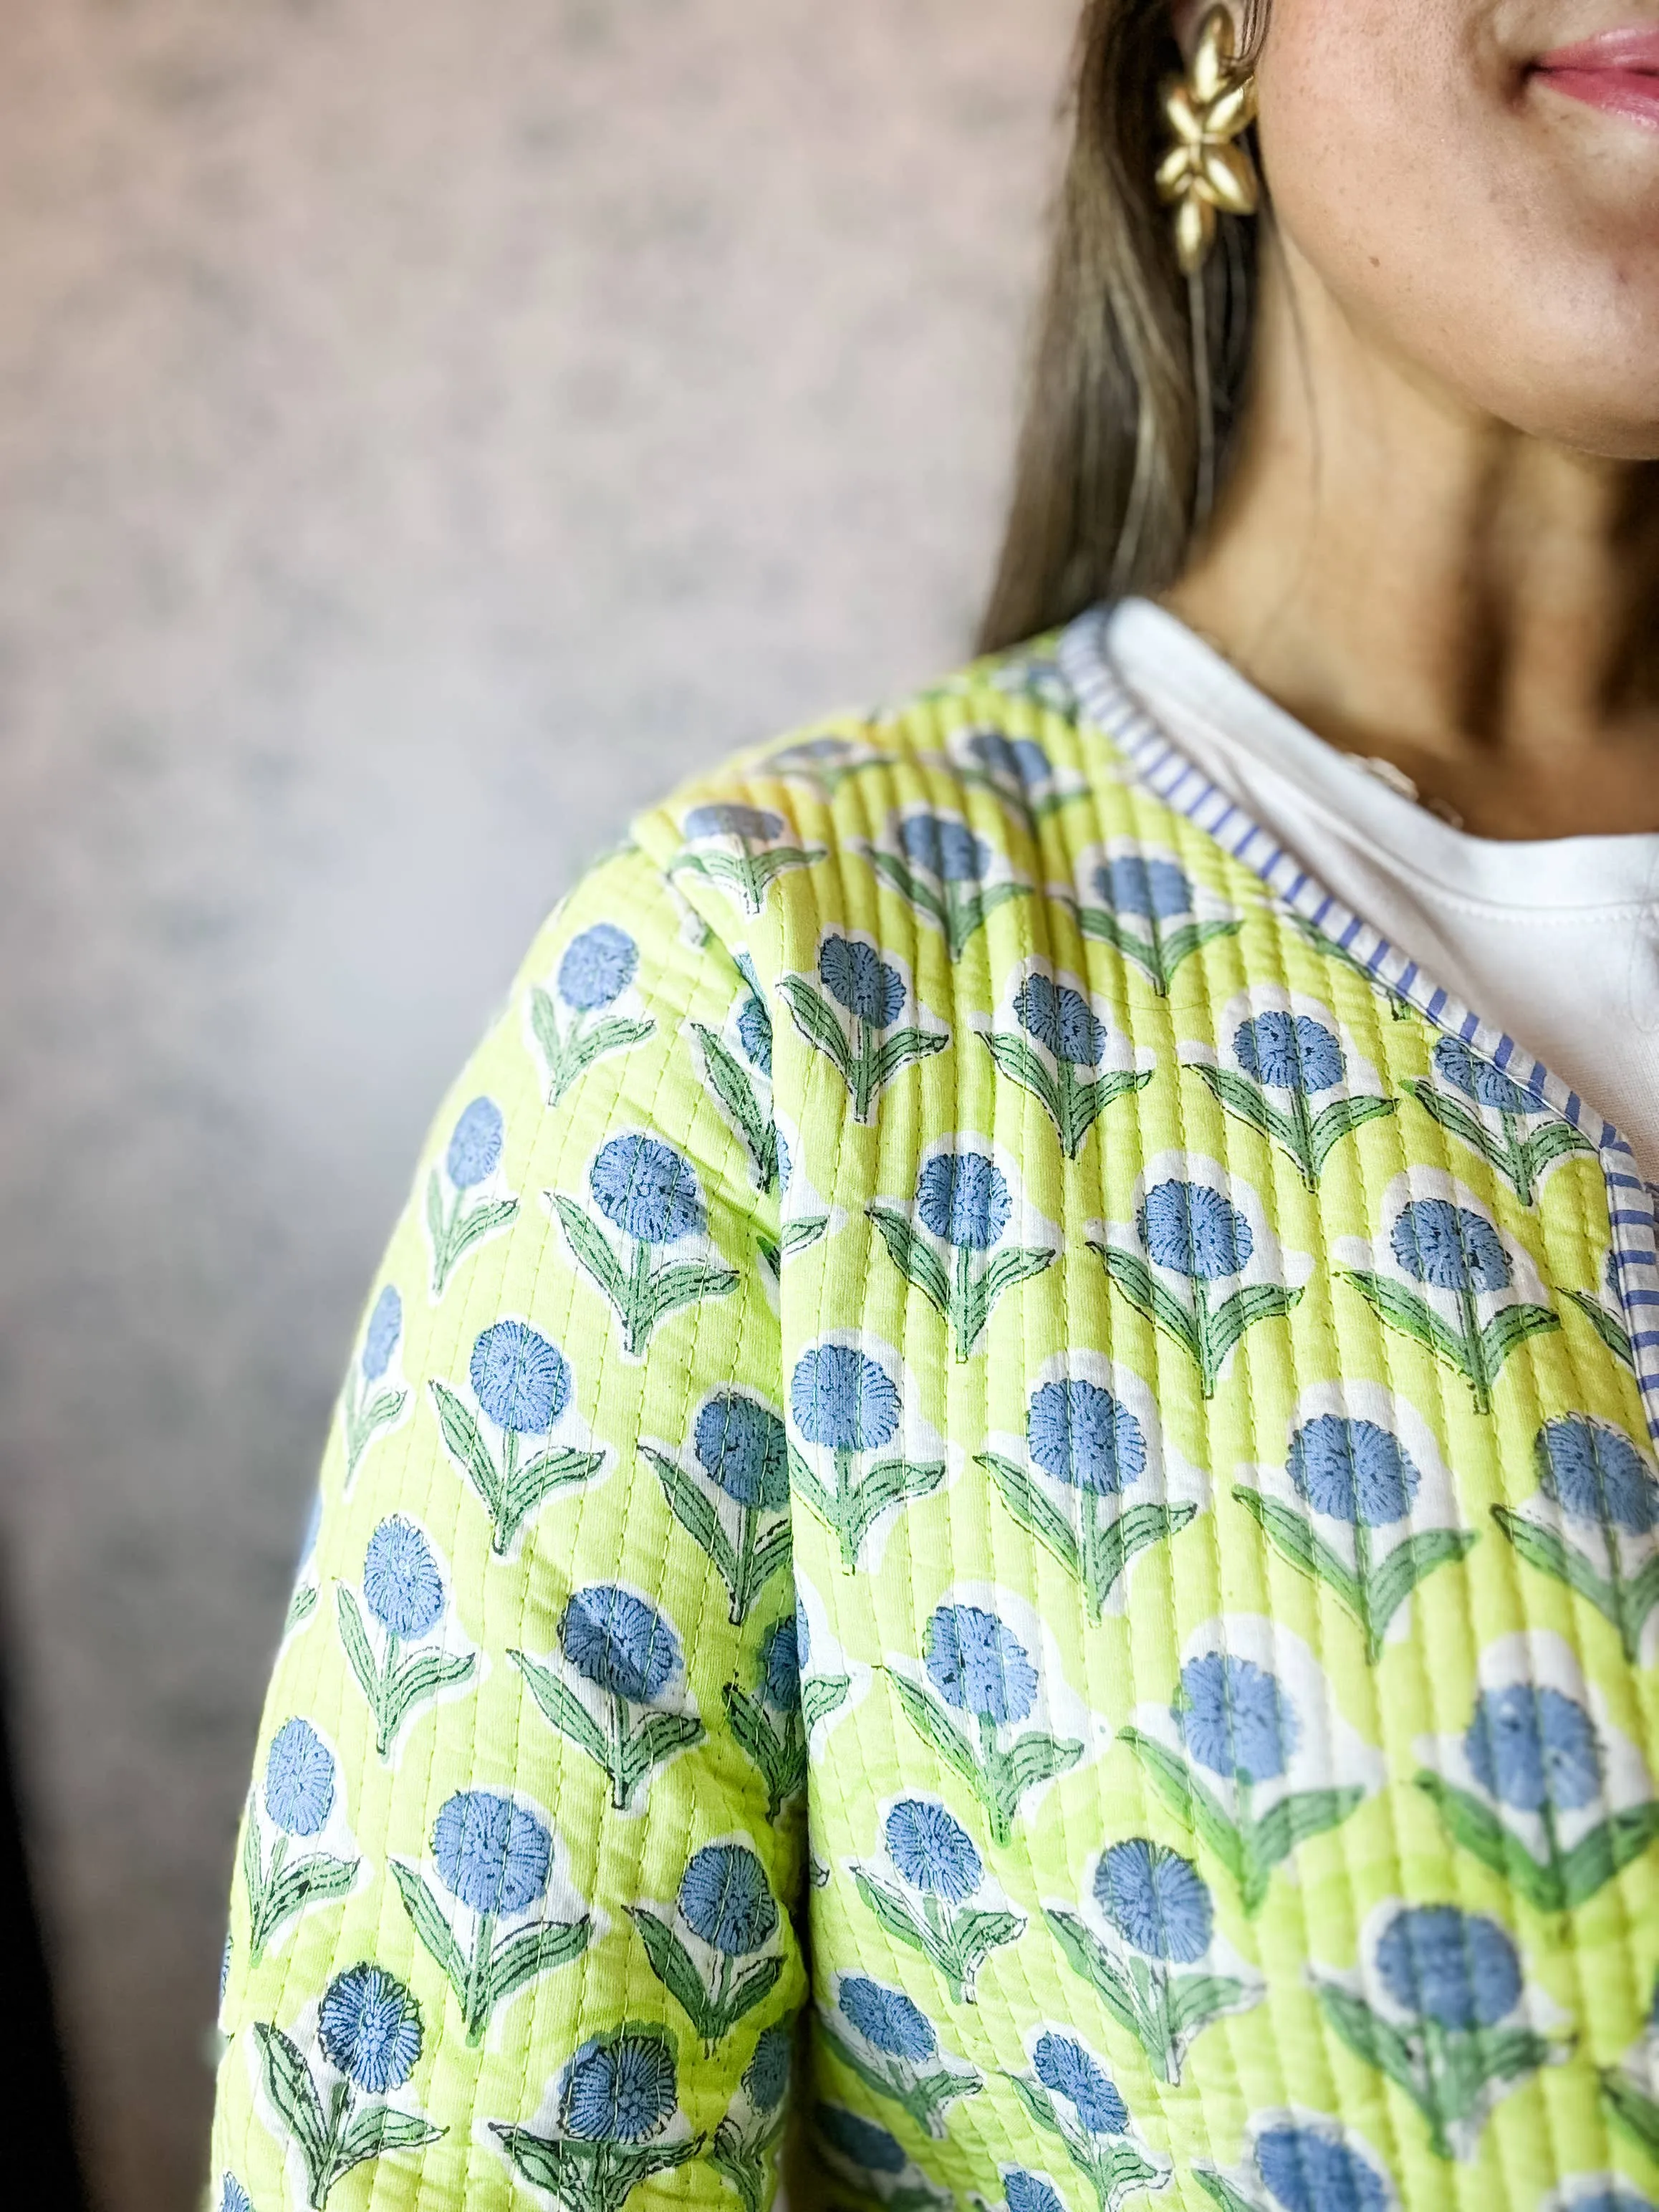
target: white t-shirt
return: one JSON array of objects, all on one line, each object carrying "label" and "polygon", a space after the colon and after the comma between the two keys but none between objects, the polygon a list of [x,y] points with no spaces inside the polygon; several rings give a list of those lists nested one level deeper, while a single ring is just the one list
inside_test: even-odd
[{"label": "white t-shirt", "polygon": [[1422,972],[1534,1055],[1622,1131],[1648,1180],[1659,1182],[1659,834],[1509,842],[1480,839],[1456,829],[1401,793],[1365,763],[1325,744],[1262,694],[1177,618],[1147,600],[1129,599],[1111,613],[1104,639],[1115,672],[1167,736],[1232,803],[1273,836],[1316,880],[1420,965]]}]

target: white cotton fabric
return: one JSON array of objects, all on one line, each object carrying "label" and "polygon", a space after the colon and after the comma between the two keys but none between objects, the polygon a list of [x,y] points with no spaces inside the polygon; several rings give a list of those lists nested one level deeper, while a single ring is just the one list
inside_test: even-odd
[{"label": "white cotton fabric", "polygon": [[1537,1058],[1622,1131],[1650,1182],[1659,1182],[1659,834],[1632,834],[1520,842],[1483,840],[1455,828],[1391,787],[1362,762],[1326,744],[1271,701],[1180,620],[1149,600],[1128,599],[1111,613],[1106,649],[1120,678],[1179,750],[1328,890],[1419,963],[1423,972]]}]

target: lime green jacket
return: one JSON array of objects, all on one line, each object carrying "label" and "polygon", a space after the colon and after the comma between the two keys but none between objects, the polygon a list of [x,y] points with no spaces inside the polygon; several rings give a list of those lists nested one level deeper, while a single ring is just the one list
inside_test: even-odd
[{"label": "lime green jacket", "polygon": [[1115,685],[1090,618],[1059,641],[741,760],[650,815],[556,911],[441,1119],[355,1351],[265,1713],[231,1905],[212,2192],[220,2209],[763,2212],[786,2139],[802,2145],[800,2198],[907,2211],[1106,2212],[1153,2199],[1194,2212],[1636,2212],[1659,2187],[1659,2069],[1649,2020],[1659,1947],[1658,1285],[1652,1200],[1616,1132],[1320,890],[1182,761]]}]

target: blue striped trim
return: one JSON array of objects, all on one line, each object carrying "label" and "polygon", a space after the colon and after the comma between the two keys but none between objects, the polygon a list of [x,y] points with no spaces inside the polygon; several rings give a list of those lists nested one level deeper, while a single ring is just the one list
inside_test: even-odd
[{"label": "blue striped trim", "polygon": [[1079,617],[1062,635],[1058,655],[1061,671],[1085,714],[1127,758],[1143,785],[1257,873],[1278,902],[1340,946],[1371,975],[1378,988],[1413,1006],[1436,1026],[1487,1060],[1593,1143],[1608,1185],[1613,1263],[1650,1436],[1659,1440],[1659,1332],[1637,1329],[1638,1310],[1659,1305],[1659,1244],[1656,1244],[1656,1193],[1637,1172],[1632,1150],[1620,1131],[1508,1035],[1483,1022],[1479,1015],[1424,975],[1418,963],[1328,891],[1231,802],[1172,742],[1127,691],[1113,668],[1103,641],[1109,611],[1103,605]]}]

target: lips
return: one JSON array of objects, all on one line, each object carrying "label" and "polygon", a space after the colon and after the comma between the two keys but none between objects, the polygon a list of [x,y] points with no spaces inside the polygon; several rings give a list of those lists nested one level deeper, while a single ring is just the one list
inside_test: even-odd
[{"label": "lips", "polygon": [[1632,25],[1546,54],[1534,66],[1535,78],[1561,95],[1659,131],[1659,23]]}]

